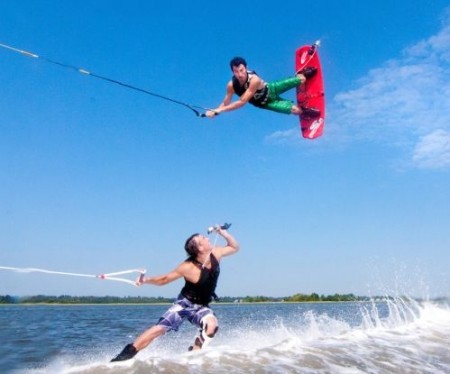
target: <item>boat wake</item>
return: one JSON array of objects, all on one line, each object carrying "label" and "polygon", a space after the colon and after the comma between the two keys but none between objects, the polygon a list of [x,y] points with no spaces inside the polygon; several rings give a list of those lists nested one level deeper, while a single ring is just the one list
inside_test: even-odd
[{"label": "boat wake", "polygon": [[224,321],[220,336],[205,350],[193,353],[185,351],[191,340],[192,329],[178,338],[163,338],[138,354],[134,360],[117,363],[107,363],[116,351],[101,352],[93,357],[83,357],[84,364],[74,364],[79,358],[68,356],[60,357],[41,369],[27,370],[27,373],[178,373],[374,373],[450,373],[450,358],[448,354],[448,346],[450,334],[450,310],[447,303],[419,302],[398,298],[368,303],[304,304],[290,305],[288,313],[283,306],[265,305],[257,308],[279,308],[280,312],[270,311],[277,318],[263,319],[261,311],[247,307],[239,323],[228,319]]}]

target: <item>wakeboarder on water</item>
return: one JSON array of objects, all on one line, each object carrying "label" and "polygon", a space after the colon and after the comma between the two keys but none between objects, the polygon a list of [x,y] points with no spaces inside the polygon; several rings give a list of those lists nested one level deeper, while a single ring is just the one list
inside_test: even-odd
[{"label": "wakeboarder on water", "polygon": [[189,350],[195,350],[203,348],[208,344],[218,331],[218,322],[209,304],[216,296],[215,291],[220,271],[220,262],[222,258],[236,253],[239,249],[239,244],[227,230],[231,224],[212,227],[208,232],[213,231],[225,239],[226,245],[222,247],[217,247],[211,244],[208,237],[198,234],[191,235],[185,242],[185,250],[189,257],[172,271],[164,275],[147,277],[142,275],[135,284],[139,285],[148,284],[162,286],[181,278],[185,279],[185,284],[173,305],[164,313],[156,324],[141,334],[133,343],[127,344],[124,348],[111,362],[128,360],[132,358],[141,350],[148,346],[152,341],[170,331],[177,331],[181,324],[186,320],[199,328],[199,333]]}]

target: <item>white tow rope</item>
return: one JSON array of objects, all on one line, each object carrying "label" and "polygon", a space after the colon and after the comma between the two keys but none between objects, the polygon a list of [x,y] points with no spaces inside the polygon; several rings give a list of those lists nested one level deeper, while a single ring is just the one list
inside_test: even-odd
[{"label": "white tow rope", "polygon": [[62,275],[71,276],[84,277],[115,281],[127,283],[137,287],[136,280],[132,280],[116,276],[120,275],[129,274],[135,273],[140,274],[140,280],[145,275],[146,271],[145,269],[134,269],[115,272],[96,275],[85,274],[66,272],[57,271],[35,268],[24,268],[10,267],[0,266],[0,270],[6,270],[24,273],[38,272],[41,273]]}]

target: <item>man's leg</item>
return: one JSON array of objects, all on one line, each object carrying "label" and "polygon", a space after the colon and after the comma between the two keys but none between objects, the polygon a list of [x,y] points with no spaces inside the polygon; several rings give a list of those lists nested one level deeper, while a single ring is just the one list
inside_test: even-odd
[{"label": "man's leg", "polygon": [[127,360],[132,358],[141,350],[149,345],[153,340],[162,335],[166,333],[166,327],[158,325],[155,325],[147,330],[143,333],[135,340],[133,344],[127,344],[124,348],[116,357],[111,360],[111,362],[122,361]]},{"label": "man's leg", "polygon": [[139,351],[143,349],[149,345],[152,341],[166,333],[167,329],[165,326],[159,325],[155,325],[141,334],[134,342],[133,344],[135,348]]},{"label": "man's leg", "polygon": [[176,302],[167,310],[159,320],[158,323],[145,331],[135,340],[133,344],[129,344],[125,346],[121,353],[120,353],[110,361],[121,361],[130,359],[136,355],[141,350],[148,346],[153,340],[171,330],[177,331],[184,319],[183,314],[185,310],[183,305],[178,302]]},{"label": "man's leg", "polygon": [[269,98],[273,100],[279,99],[279,95],[283,93],[304,83],[306,79],[302,74],[298,74],[296,77],[292,77],[272,82],[267,83],[269,90]]},{"label": "man's leg", "polygon": [[268,82],[267,84],[269,88],[269,98],[273,100],[277,100],[279,95],[306,82],[306,80],[312,78],[317,72],[317,68],[311,67],[307,67],[297,72],[295,77],[291,77],[272,82]]},{"label": "man's leg", "polygon": [[198,335],[195,339],[194,344],[189,347],[189,350],[197,350],[206,347],[210,342],[217,332],[219,327],[218,326],[218,322],[216,318],[213,314],[207,314],[200,322],[200,327]]},{"label": "man's leg", "polygon": [[287,114],[302,115],[306,117],[314,118],[320,116],[320,111],[315,108],[300,107],[294,104],[290,101],[282,98],[278,95],[288,90],[296,87],[304,83],[307,79],[304,74],[298,73],[296,77],[293,77],[268,83],[269,93],[269,101],[262,108],[281,113]]}]

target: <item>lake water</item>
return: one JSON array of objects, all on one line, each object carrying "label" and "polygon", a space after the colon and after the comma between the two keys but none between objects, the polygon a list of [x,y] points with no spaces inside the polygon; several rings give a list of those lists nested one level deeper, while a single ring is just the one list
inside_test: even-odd
[{"label": "lake water", "polygon": [[405,303],[401,299],[376,303],[298,303],[212,305],[219,320],[220,329],[216,337],[206,349],[196,353],[186,352],[197,332],[187,321],[179,331],[167,334],[139,353],[134,360],[109,364],[109,360],[146,328],[151,326],[168,307],[156,305],[50,306],[43,305],[27,306],[13,305],[0,307],[0,373],[7,373],[208,373],[413,373],[450,373],[450,309],[447,303],[418,303],[411,301]]}]

